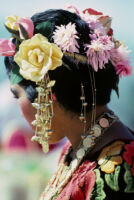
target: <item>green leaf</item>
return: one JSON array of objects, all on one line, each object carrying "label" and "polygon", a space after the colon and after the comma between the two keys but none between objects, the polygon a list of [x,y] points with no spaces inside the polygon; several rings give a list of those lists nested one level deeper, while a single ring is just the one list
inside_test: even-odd
[{"label": "green leaf", "polygon": [[51,28],[52,26],[50,21],[44,21],[46,22],[42,22],[38,24],[35,28],[35,33],[40,33],[46,37],[48,38],[50,36],[51,32]]},{"label": "green leaf", "polygon": [[18,35],[12,34],[12,38],[16,38],[18,42],[19,40],[20,44],[23,40],[24,39],[21,39]]},{"label": "green leaf", "polygon": [[101,177],[101,174],[99,169],[95,169],[94,171],[96,174],[96,184],[94,189],[91,194],[91,200],[101,200],[105,199],[106,195],[104,191],[104,181]]},{"label": "green leaf", "polygon": [[17,31],[9,28],[9,27],[4,24],[6,29],[12,34],[17,35],[15,36],[19,36],[19,31],[17,29]]},{"label": "green leaf", "polygon": [[129,164],[125,162],[124,165],[125,171],[124,178],[126,185],[125,192],[128,193],[132,193],[133,192],[134,194],[134,176],[132,176],[132,175]]},{"label": "green leaf", "polygon": [[24,27],[20,24],[19,23],[19,27],[23,36],[25,40],[29,39],[28,33],[27,32]]},{"label": "green leaf", "polygon": [[105,180],[107,184],[111,189],[115,191],[119,191],[118,178],[119,178],[120,170],[120,166],[117,166],[114,172],[109,174],[105,174]]},{"label": "green leaf", "polygon": [[20,75],[19,71],[19,67],[16,65],[16,67],[15,65],[11,71],[10,77],[10,81],[11,85],[17,84],[21,82],[24,78]]}]

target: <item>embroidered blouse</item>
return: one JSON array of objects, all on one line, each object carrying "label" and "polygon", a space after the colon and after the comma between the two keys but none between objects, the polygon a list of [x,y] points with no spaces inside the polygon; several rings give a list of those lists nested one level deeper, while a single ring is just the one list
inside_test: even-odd
[{"label": "embroidered blouse", "polygon": [[[130,141],[128,144],[123,141],[116,141],[111,144],[103,148],[100,153],[96,161],[92,161],[86,160],[82,163],[72,176],[71,180],[68,183],[57,198],[57,200],[114,200],[134,200],[134,141]],[[67,142],[62,151],[61,158],[66,152],[70,146],[70,142]]]}]

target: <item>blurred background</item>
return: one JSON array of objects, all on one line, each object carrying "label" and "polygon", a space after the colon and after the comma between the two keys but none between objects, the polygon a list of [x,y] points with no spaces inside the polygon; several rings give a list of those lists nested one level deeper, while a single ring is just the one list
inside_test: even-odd
[{"label": "blurred background", "polygon": [[[3,62],[3,57],[0,57],[0,164],[0,200],[37,200],[39,197],[50,177],[56,169],[59,156],[62,148],[65,142],[65,140],[56,145],[51,146],[51,152],[46,156],[44,155],[39,145],[30,141],[30,139],[33,133],[21,115],[20,111],[15,100],[10,92],[10,88]],[[43,11],[50,8],[64,8],[68,5],[75,5],[79,10],[83,10],[86,8],[92,8],[102,12],[106,15],[110,15],[113,19],[112,26],[114,30],[114,37],[122,41],[122,39],[131,51],[131,57],[133,67],[134,65],[134,28],[133,24],[134,18],[134,14],[133,10],[134,6],[134,0],[129,0],[125,1],[119,0],[69,0],[48,0],[25,0],[21,1],[15,0],[1,0],[0,13],[0,38],[9,38],[10,36],[4,26],[6,16],[9,16],[14,14],[20,16],[30,16],[35,13]],[[109,105],[126,125],[132,129],[134,129],[134,74],[130,77],[122,78],[119,85],[120,98],[118,99],[115,93],[113,92],[111,97],[111,101]]]}]

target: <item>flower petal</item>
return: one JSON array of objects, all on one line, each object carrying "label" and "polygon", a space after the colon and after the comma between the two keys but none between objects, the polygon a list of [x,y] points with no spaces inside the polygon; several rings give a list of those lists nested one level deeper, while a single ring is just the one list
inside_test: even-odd
[{"label": "flower petal", "polygon": [[19,65],[21,74],[25,79],[35,81],[35,82],[39,81],[44,78],[45,74],[49,71],[47,70],[52,70],[56,68],[57,67],[62,65],[62,58],[63,54],[60,49],[55,44],[51,43],[49,43],[47,38],[40,34],[36,34],[30,39],[26,40],[21,43],[19,47],[19,51],[15,54],[14,58],[15,62]]}]

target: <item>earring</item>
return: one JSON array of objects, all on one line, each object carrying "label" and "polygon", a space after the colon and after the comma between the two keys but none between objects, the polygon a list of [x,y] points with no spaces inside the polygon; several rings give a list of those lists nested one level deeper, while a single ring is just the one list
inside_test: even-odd
[{"label": "earring", "polygon": [[53,132],[51,128],[51,122],[53,115],[53,106],[52,89],[50,89],[54,86],[55,82],[56,81],[50,81],[48,73],[47,73],[44,78],[41,82],[37,82],[37,86],[38,85],[36,89],[38,93],[38,95],[37,100],[36,98],[33,104],[32,102],[33,107],[35,107],[37,111],[36,116],[35,114],[35,119],[32,123],[35,127],[35,134],[32,138],[32,139],[30,140],[39,142],[42,146],[43,151],[46,153],[49,151],[49,147],[48,140],[51,136]]},{"label": "earring", "polygon": [[[89,136],[92,135],[94,135],[94,133],[96,130],[95,121],[96,123],[96,91],[95,78],[93,69],[90,70],[89,66],[88,65],[88,70],[91,84],[92,96],[92,103],[91,118],[91,125],[89,129],[88,127],[88,132]],[[81,136],[82,139],[85,139],[87,133],[86,132],[86,108],[88,104],[85,100],[85,96],[84,87],[83,83],[81,83],[81,94],[82,94],[80,98],[82,102],[82,105],[80,117],[79,116],[80,120],[84,123],[84,131],[82,135]]]}]

